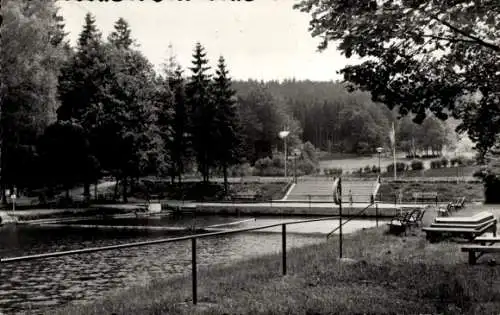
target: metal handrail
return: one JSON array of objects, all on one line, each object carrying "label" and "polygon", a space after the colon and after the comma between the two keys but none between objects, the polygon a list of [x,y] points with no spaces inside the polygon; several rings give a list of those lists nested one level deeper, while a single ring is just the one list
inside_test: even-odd
[{"label": "metal handrail", "polygon": [[16,257],[2,258],[0,260],[0,264],[5,263],[10,263],[40,259],[80,254],[95,252],[118,249],[135,247],[174,242],[178,241],[191,240],[192,258],[192,288],[193,304],[197,304],[197,270],[196,239],[214,236],[233,234],[281,226],[282,228],[282,274],[287,275],[286,250],[286,226],[288,225],[335,219],[340,216],[329,216],[327,217],[295,221],[284,223],[280,223],[257,227],[207,233],[193,235],[173,238],[139,242],[115,245],[90,248],[66,251],[29,255]]},{"label": "metal handrail", "polygon": [[0,258],[0,263],[6,263],[29,260],[64,256],[68,255],[88,253],[109,250],[159,244],[193,239],[196,238],[203,238],[222,235],[239,233],[263,229],[285,225],[288,225],[304,223],[329,220],[338,218],[338,215],[332,216],[303,220],[298,220],[290,222],[273,224],[257,227],[238,229],[232,230],[198,234],[173,238],[162,239],[150,241],[137,242],[124,244],[106,246],[89,248],[74,250],[48,253],[5,258]]},{"label": "metal handrail", "polygon": [[343,222],[333,230],[329,233],[327,235],[327,239],[335,232],[339,229],[344,225],[351,221],[353,219],[360,214],[361,214],[365,211],[370,207],[374,205],[376,203],[370,203],[369,205],[361,210],[353,216],[345,221]]}]

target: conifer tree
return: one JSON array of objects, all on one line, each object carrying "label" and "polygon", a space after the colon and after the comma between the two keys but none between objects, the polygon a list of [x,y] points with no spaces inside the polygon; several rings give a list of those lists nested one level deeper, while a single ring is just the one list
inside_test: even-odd
[{"label": "conifer tree", "polygon": [[109,35],[108,40],[114,47],[120,48],[129,49],[133,42],[131,35],[131,31],[127,22],[123,18],[119,18],[117,22],[115,23],[114,27],[114,31]]},{"label": "conifer tree", "polygon": [[221,56],[219,59],[215,77],[212,87],[214,101],[216,108],[217,137],[216,146],[217,161],[223,170],[225,191],[227,194],[228,188],[228,166],[240,163],[240,155],[239,148],[241,143],[240,136],[240,125],[238,119],[237,110],[235,104],[235,93],[231,88],[231,80],[228,74],[224,58]]},{"label": "conifer tree", "polygon": [[215,117],[216,113],[210,90],[211,83],[210,76],[207,72],[210,68],[207,66],[208,62],[206,55],[205,50],[201,44],[197,42],[194,52],[191,70],[192,74],[187,87],[187,98],[191,113],[191,124],[192,146],[195,153],[198,169],[202,175],[204,184],[209,181],[210,168],[215,166],[216,160],[214,147],[216,138],[215,134],[216,128]]},{"label": "conifer tree", "polygon": [[172,175],[177,177],[180,184],[182,180],[182,175],[185,171],[185,162],[189,156],[189,140],[188,136],[189,126],[189,116],[186,97],[186,83],[183,77],[183,70],[176,60],[174,55],[170,55],[168,62],[165,67],[165,72],[169,89],[172,93],[173,111],[171,124],[172,130],[172,136],[169,145],[170,156],[172,160]]},{"label": "conifer tree", "polygon": [[[157,101],[160,92],[152,64],[138,51],[132,48],[131,31],[126,20],[120,19],[115,23],[115,28],[109,37],[110,46],[107,50],[107,65],[112,78],[108,81],[108,91],[109,97],[101,108],[101,113],[98,125],[99,135],[94,141],[99,141],[99,159],[102,163],[102,167],[111,173],[122,183],[123,191],[123,201],[127,200],[128,186],[141,176],[152,171],[151,164],[156,164],[161,144],[158,126],[158,106],[162,106]],[[170,102],[167,100],[167,110],[163,110],[163,114],[170,115],[168,108]]]},{"label": "conifer tree", "polygon": [[[96,131],[102,111],[103,104],[107,104],[112,97],[107,90],[112,76],[107,65],[107,57],[104,45],[101,40],[101,34],[97,28],[94,17],[90,13],[85,16],[85,21],[83,29],[78,38],[78,45],[76,51],[70,59],[61,70],[58,88],[61,104],[57,112],[58,119],[62,121],[74,121],[83,127],[91,144],[91,149],[93,155],[97,155],[96,141]],[[84,195],[90,197],[90,183],[94,182],[99,175],[99,165],[88,165],[81,166],[88,170],[87,177],[84,181]],[[85,161],[96,161],[94,158],[90,157]]]}]

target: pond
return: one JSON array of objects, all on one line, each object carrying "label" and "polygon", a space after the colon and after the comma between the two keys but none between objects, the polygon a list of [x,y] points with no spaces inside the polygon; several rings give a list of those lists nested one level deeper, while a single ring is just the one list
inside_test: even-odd
[{"label": "pond", "polygon": [[[114,250],[15,263],[2,265],[0,269],[0,314],[39,310],[49,307],[55,307],[71,302],[87,302],[104,295],[108,292],[138,284],[144,284],[150,280],[188,273],[191,269],[191,249],[189,240],[180,242]],[[175,219],[168,217],[149,218],[99,219],[76,221],[63,225],[54,226],[48,225],[41,226],[29,225],[5,226],[0,228],[0,257],[11,257],[32,254],[128,243],[188,235],[186,231],[170,231],[154,229],[128,230],[93,227],[87,226],[161,226],[170,227],[191,226],[194,218],[185,218]],[[279,227],[257,232],[251,232],[206,238],[198,240],[197,253],[199,266],[228,263],[265,254],[281,252],[281,231]],[[287,248],[298,247],[325,241],[325,234],[337,226],[337,220],[287,226]],[[196,227],[215,226],[219,229],[244,228],[297,220],[301,218],[267,217],[263,218],[206,216],[196,218]],[[376,222],[365,220],[353,220],[343,228],[346,233],[365,227],[373,226]]]}]

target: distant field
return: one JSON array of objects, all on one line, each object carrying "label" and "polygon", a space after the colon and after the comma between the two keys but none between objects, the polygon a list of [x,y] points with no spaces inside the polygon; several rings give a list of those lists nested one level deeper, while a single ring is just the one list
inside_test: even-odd
[{"label": "distant field", "polygon": [[379,190],[380,196],[380,200],[384,202],[394,202],[395,195],[398,195],[399,191],[402,191],[403,202],[410,202],[414,201],[413,197],[413,193],[418,192],[438,192],[438,200],[441,202],[447,202],[463,196],[465,197],[467,202],[474,201],[484,201],[484,186],[480,183],[423,183],[419,182],[413,183],[406,183],[384,182],[383,180]]},{"label": "distant field", "polygon": [[[350,154],[328,154],[329,159],[320,160],[319,165],[320,169],[322,170],[326,168],[341,168],[345,171],[343,173],[356,171],[367,166],[373,167],[374,166],[379,167],[379,161],[377,154],[370,156],[358,156]],[[388,165],[392,164],[394,161],[393,157],[389,155],[382,155],[380,159],[380,166],[384,172]],[[397,162],[402,162],[408,164],[413,160],[411,159],[407,159],[405,153],[397,153]],[[450,172],[450,175],[434,175],[431,171],[430,175],[422,175],[425,176],[457,176],[456,174],[451,175],[456,169],[452,168],[452,170],[447,171],[443,171],[443,174]],[[430,159],[416,159],[423,161],[425,169],[430,169],[430,162],[436,158]],[[472,158],[475,153],[465,152],[460,154],[460,156]],[[452,153],[448,153],[444,155],[449,159],[450,159],[456,156]],[[458,176],[471,176],[473,172],[469,175],[465,174],[459,174]],[[438,174],[442,174],[439,170]],[[410,176],[414,176],[409,172]]]},{"label": "distant field", "polygon": [[[369,157],[355,157],[338,159],[319,161],[320,169],[329,168],[342,168],[344,171],[349,170],[347,171],[359,170],[359,168],[363,168],[368,165],[371,167],[374,165],[378,167],[379,163],[378,156],[373,156]],[[381,157],[380,161],[380,165],[383,170],[385,168],[392,163],[393,163],[393,159],[388,157]]]},{"label": "distant field", "polygon": [[[473,176],[474,172],[480,167],[478,166],[466,166],[462,167],[453,167],[434,169],[428,169],[420,171],[408,171],[397,173],[397,177],[458,177],[469,177]],[[382,174],[382,177],[392,177],[394,174],[386,172]]]}]

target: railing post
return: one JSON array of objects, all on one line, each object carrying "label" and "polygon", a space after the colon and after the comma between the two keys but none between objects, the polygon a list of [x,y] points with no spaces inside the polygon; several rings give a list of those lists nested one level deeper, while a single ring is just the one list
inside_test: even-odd
[{"label": "railing post", "polygon": [[343,239],[342,228],[342,199],[340,199],[339,206],[339,258],[342,258],[342,250],[343,252],[342,243]]},{"label": "railing post", "polygon": [[376,203],[376,210],[375,208],[376,212],[376,227],[378,227],[378,203]]},{"label": "railing post", "polygon": [[192,286],[193,304],[196,305],[197,303],[197,272],[196,253],[196,238],[191,238],[192,244]]},{"label": "railing post", "polygon": [[286,275],[287,271],[286,254],[286,224],[282,224],[282,271],[283,275]]}]

